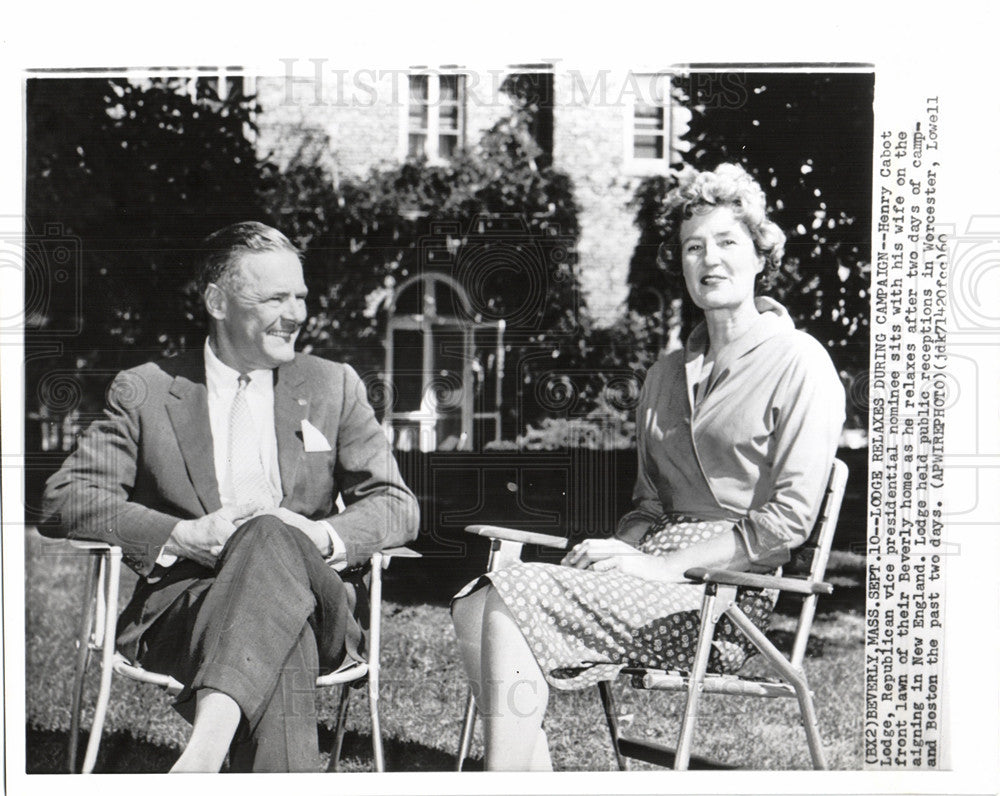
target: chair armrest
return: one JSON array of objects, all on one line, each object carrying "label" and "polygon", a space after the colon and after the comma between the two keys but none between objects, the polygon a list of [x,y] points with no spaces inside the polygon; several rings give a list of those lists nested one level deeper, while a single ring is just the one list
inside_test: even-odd
[{"label": "chair armrest", "polygon": [[103,542],[94,541],[79,539],[68,539],[69,544],[73,547],[78,549],[85,550],[110,551],[116,549],[120,550],[120,547]]},{"label": "chair armrest", "polygon": [[371,561],[373,567],[377,556],[381,562],[382,569],[388,568],[391,562],[395,558],[407,558],[414,559],[424,557],[420,553],[409,548],[405,547],[393,547],[374,552]]},{"label": "chair armrest", "polygon": [[394,558],[423,558],[422,554],[406,547],[393,547],[374,551],[368,559],[355,565],[335,570],[343,577],[363,574],[370,571],[374,571],[378,568],[387,569]]},{"label": "chair armrest", "polygon": [[387,548],[379,551],[383,558],[389,559],[394,558],[422,558],[423,556],[418,552],[406,547],[395,547],[391,548]]},{"label": "chair armrest", "polygon": [[726,570],[699,568],[691,568],[684,573],[686,578],[695,582],[766,589],[777,589],[783,591],[808,595],[813,594],[832,594],[834,586],[825,582],[813,582],[797,579]]},{"label": "chair armrest", "polygon": [[464,528],[465,532],[493,539],[515,542],[521,544],[532,544],[551,548],[564,549],[568,547],[569,542],[566,538],[491,525],[471,525]]}]

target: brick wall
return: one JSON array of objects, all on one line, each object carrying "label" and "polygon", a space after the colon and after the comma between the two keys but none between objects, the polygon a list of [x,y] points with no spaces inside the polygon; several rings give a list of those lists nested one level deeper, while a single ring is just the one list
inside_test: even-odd
[{"label": "brick wall", "polygon": [[[316,152],[318,143],[328,137],[330,146],[324,157],[328,164],[354,174],[363,174],[374,165],[397,162],[402,148],[401,127],[405,122],[402,105],[408,89],[406,75],[402,70],[345,72],[322,68],[318,74],[310,63],[304,61],[291,67],[292,81],[285,77],[258,78],[255,83],[257,98],[263,112],[259,120],[258,153],[272,157],[283,166],[305,146],[310,154]],[[469,96],[466,106],[467,142],[473,143],[508,110],[509,105],[504,95],[497,93],[497,78],[487,71],[468,75]]]},{"label": "brick wall", "polygon": [[[573,178],[580,215],[581,235],[579,245],[579,277],[587,308],[599,322],[610,323],[620,314],[627,295],[628,263],[638,237],[638,231],[632,223],[632,213],[627,207],[637,180],[624,174],[625,107],[617,102],[621,89],[621,78],[601,73],[567,70],[556,74],[555,98],[554,163]],[[594,89],[600,81],[607,90]]]},{"label": "brick wall", "polygon": [[[610,324],[620,315],[627,295],[628,264],[638,236],[628,204],[639,180],[625,157],[626,117],[630,112],[625,72],[558,70],[555,78],[554,165],[570,175],[574,183],[581,224],[578,273],[586,306],[599,323]],[[317,73],[311,63],[303,62],[294,66],[294,83],[285,78],[258,78],[255,89],[263,111],[259,121],[258,151],[284,165],[300,151],[322,159],[337,173],[362,174],[378,163],[397,161],[400,154],[401,104],[407,90],[406,74],[396,69],[381,75],[368,73],[339,73],[329,69]],[[469,73],[466,112],[467,143],[472,143],[509,110],[508,101],[498,90],[502,77],[493,69]],[[326,135],[330,147],[322,145]]]},{"label": "brick wall", "polygon": [[[344,171],[361,175],[372,166],[396,159],[399,140],[399,103],[393,102],[391,74],[371,87],[368,81],[351,74],[344,75],[325,70],[318,81],[311,70],[303,68],[298,76],[310,83],[291,83],[285,78],[261,78],[256,81],[257,99],[263,111],[258,121],[259,133],[256,145],[260,156],[271,156],[278,164],[285,165],[301,151],[306,158],[318,157],[337,173]],[[369,92],[378,91],[374,100]]]}]

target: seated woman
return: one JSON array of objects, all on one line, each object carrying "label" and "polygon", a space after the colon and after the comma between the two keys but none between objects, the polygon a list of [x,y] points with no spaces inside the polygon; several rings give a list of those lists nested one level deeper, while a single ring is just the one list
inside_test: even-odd
[{"label": "seated woman", "polygon": [[[740,166],[725,163],[712,172],[683,171],[667,202],[679,218],[680,259],[687,291],[705,316],[682,349],[665,355],[649,370],[637,409],[639,471],[634,491],[635,509],[620,520],[615,538],[586,540],[572,548],[560,564],[518,564],[485,576],[459,593],[451,609],[463,660],[484,724],[487,770],[552,770],[546,736],[541,727],[549,688],[576,689],[614,678],[621,668],[631,665],[686,669],[693,655],[704,587],[687,581],[682,573],[693,567],[770,570],[789,560],[789,551],[807,539],[816,518],[844,419],[844,389],[822,344],[795,328],[786,310],[774,300],[755,297],[755,285],[777,272],[786,236],[767,218],[764,191]],[[711,666],[730,672],[742,664],[742,652],[734,643],[714,642]]]}]

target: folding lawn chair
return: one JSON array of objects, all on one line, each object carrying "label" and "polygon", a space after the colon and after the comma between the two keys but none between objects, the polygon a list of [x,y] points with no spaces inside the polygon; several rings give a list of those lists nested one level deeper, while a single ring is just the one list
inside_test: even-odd
[{"label": "folding lawn chair", "polygon": [[[97,757],[114,674],[157,686],[176,697],[184,686],[171,676],[148,671],[119,653],[115,646],[122,551],[120,547],[98,542],[70,540],[72,546],[89,552],[90,560],[79,636],[72,696],[68,762],[69,772],[77,771],[77,751],[85,678],[92,652],[100,653],[100,683],[81,773],[92,773]],[[381,571],[388,566],[392,558],[415,558],[421,555],[403,546],[374,553],[370,560],[369,662],[365,663],[350,661],[337,670],[317,677],[316,687],[341,686],[337,725],[329,769],[334,772],[339,764],[352,684],[366,677],[372,729],[372,742],[375,771],[385,771],[378,707],[379,693],[379,662],[381,631]]]},{"label": "folding lawn chair", "polygon": [[[598,686],[619,769],[627,769],[627,757],[677,769],[723,767],[690,755],[701,694],[716,694],[772,698],[791,697],[797,698],[814,769],[826,769],[812,693],[809,689],[803,663],[819,594],[832,594],[832,586],[823,581],[847,478],[847,467],[841,460],[834,460],[818,518],[807,542],[792,552],[792,558],[782,575],[761,575],[742,572],[697,568],[686,571],[686,578],[706,585],[701,611],[699,636],[691,671],[672,671],[633,667],[624,668],[620,674],[629,676],[633,687],[650,690],[688,692],[676,751],[655,742],[621,737],[611,684],[603,681]],[[787,658],[747,616],[736,602],[738,587],[773,590],[803,597],[791,654]],[[755,646],[778,677],[748,679],[735,674],[706,673],[717,624],[725,617]],[[565,550],[568,539],[488,525],[472,525],[465,531],[492,539],[487,569],[492,572],[519,561],[524,543]],[[477,711],[471,692],[468,696],[456,767],[461,770],[470,747]]]}]

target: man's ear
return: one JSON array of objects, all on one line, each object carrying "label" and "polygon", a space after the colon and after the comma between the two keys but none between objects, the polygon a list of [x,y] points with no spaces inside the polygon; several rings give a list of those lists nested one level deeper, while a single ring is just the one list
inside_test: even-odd
[{"label": "man's ear", "polygon": [[217,320],[222,320],[226,317],[227,309],[227,297],[224,291],[216,284],[210,283],[206,288],[203,297],[207,312],[213,318]]}]

